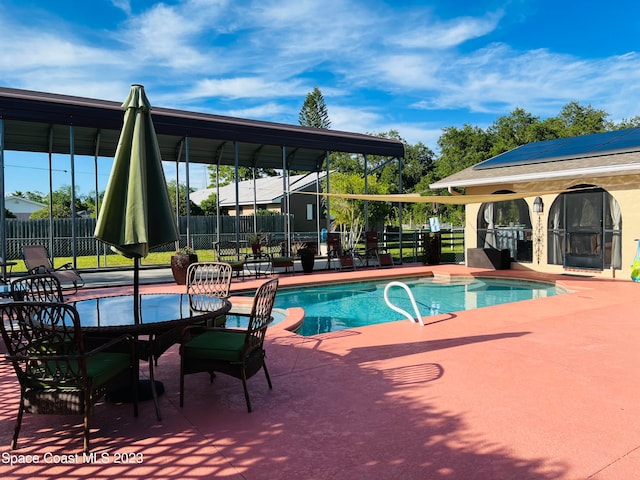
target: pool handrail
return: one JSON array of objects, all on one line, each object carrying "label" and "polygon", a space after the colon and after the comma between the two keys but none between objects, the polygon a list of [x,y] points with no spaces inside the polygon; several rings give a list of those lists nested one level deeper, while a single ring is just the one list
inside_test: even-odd
[{"label": "pool handrail", "polygon": [[[413,322],[418,322],[422,326],[424,326],[424,323],[413,294],[410,289],[405,283],[398,281],[391,281],[385,286],[384,293],[384,299],[388,306],[393,310],[403,315],[408,319]],[[412,304],[416,317],[411,316],[408,312],[402,309],[391,303],[388,297],[388,292],[390,288],[396,286],[403,288],[407,293]]]}]

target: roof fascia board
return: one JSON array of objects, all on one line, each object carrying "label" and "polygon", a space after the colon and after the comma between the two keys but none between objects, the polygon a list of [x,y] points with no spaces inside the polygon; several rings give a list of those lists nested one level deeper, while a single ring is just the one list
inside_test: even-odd
[{"label": "roof fascia board", "polygon": [[599,176],[609,176],[613,173],[635,172],[640,170],[640,164],[609,166],[583,168],[579,168],[554,172],[541,172],[517,175],[507,175],[494,177],[483,179],[470,179],[443,183],[437,182],[430,185],[430,188],[437,189],[443,189],[451,187],[469,187],[509,183],[515,183],[556,179],[570,177],[582,177],[590,175]]}]

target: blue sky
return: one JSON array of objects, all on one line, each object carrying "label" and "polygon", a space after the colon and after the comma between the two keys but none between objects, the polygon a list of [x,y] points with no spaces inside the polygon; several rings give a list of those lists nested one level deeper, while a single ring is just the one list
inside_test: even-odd
[{"label": "blue sky", "polygon": [[[0,4],[0,84],[4,86],[119,101],[124,100],[132,83],[142,83],[153,105],[294,124],[306,95],[317,85],[323,93],[334,129],[366,133],[396,130],[411,143],[422,142],[434,150],[443,127],[467,124],[485,127],[518,106],[542,118],[557,115],[563,105],[573,100],[609,112],[611,121],[640,115],[640,62],[638,41],[640,8],[635,0],[608,2],[585,0],[578,3],[560,0],[411,1],[391,0],[177,0],[164,2],[128,0],[3,0]],[[18,190],[48,192],[47,156],[6,153],[6,193]],[[93,162],[76,162],[76,180],[83,194],[93,190]],[[54,188],[71,183],[68,157],[55,158]],[[100,190],[106,185],[111,162],[104,158],[99,165]],[[192,167],[191,186],[205,187],[207,175]],[[176,174],[167,166],[167,176]]]}]

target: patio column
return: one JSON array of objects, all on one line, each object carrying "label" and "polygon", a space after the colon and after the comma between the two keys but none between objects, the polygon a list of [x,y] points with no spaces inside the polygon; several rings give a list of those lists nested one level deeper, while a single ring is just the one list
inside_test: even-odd
[{"label": "patio column", "polygon": [[2,228],[0,228],[0,255],[4,261],[6,258],[6,227],[5,200],[5,184],[4,173],[5,169],[4,160],[4,119],[0,117],[0,224]]},{"label": "patio column", "polygon": [[[329,153],[327,150],[326,155],[326,192],[330,194],[330,166]],[[325,199],[326,203],[326,210],[327,214],[326,219],[326,224],[327,232],[331,231],[331,226],[330,203],[330,197],[326,195]]]},{"label": "patio column", "polygon": [[281,209],[285,215],[284,234],[285,239],[286,243],[286,249],[289,253],[291,248],[290,230],[289,197],[288,172],[286,158],[286,146],[283,144],[282,149],[283,180],[283,194],[282,205]]},{"label": "patio column", "polygon": [[[369,192],[368,187],[368,158],[367,154],[364,154],[364,185],[365,195],[368,195]],[[369,231],[369,217],[368,213],[369,209],[369,201],[365,200],[364,208],[365,222],[365,232]]]},{"label": "patio column", "polygon": [[239,245],[240,239],[240,219],[239,196],[239,149],[238,142],[234,140],[234,163],[235,171],[234,169],[235,185],[235,236],[236,244]]},{"label": "patio column", "polygon": [[178,239],[175,244],[175,250],[178,250],[180,247],[180,239],[181,235],[179,205],[180,205],[179,186],[179,164],[182,153],[184,143],[184,139],[185,138],[181,139],[175,163],[176,163],[176,178],[175,197],[176,219],[176,225],[178,232]]},{"label": "patio column", "polygon": [[186,190],[185,197],[186,213],[186,246],[193,247],[190,234],[190,187],[189,164],[189,138],[188,135],[185,139],[185,164]]},{"label": "patio column", "polygon": [[53,214],[53,181],[52,174],[53,170],[52,165],[53,137],[53,125],[51,125],[49,129],[49,147],[48,151],[49,173],[49,251],[51,256],[54,257],[54,237]]},{"label": "patio column", "polygon": [[[402,236],[403,215],[402,217],[403,209],[403,204],[401,201],[399,204],[399,235],[400,251],[399,262],[402,266],[403,262]],[[398,158],[399,166],[399,177],[398,182],[399,188],[399,192],[403,194],[402,175],[402,158]]]},{"label": "patio column", "polygon": [[[72,246],[73,267],[77,269],[77,227],[76,223],[77,219],[76,217],[75,192],[75,150],[74,141],[75,143],[74,129],[73,125],[70,125],[70,162],[71,184],[71,208]],[[51,254],[52,258],[55,256],[52,251]]]},{"label": "patio column", "polygon": [[254,211],[253,226],[254,234],[258,234],[257,227],[257,200],[256,177],[256,171],[255,162],[254,165],[252,169],[253,185],[253,213]]},{"label": "patio column", "polygon": [[320,255],[321,241],[320,216],[321,211],[320,206],[320,202],[321,198],[320,193],[320,178],[319,171],[316,171],[316,223],[317,243],[318,249],[317,254]]},{"label": "patio column", "polygon": [[[96,135],[94,157],[94,176],[95,198],[95,206],[96,222],[99,214],[99,196],[98,173],[98,159],[101,133],[99,129]],[[101,242],[97,239],[95,239],[96,257],[96,265],[99,269],[100,265],[100,246]]]}]

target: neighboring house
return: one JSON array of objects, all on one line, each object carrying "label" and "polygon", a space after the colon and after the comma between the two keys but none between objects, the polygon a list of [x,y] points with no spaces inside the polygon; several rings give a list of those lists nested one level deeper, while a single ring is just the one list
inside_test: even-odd
[{"label": "neighboring house", "polygon": [[[254,215],[254,206],[259,210],[264,209],[280,213],[284,211],[282,203],[285,197],[283,180],[283,176],[261,177],[254,180],[242,181],[238,183],[238,203],[240,215]],[[290,212],[293,217],[292,224],[293,231],[300,232],[315,232],[317,228],[317,209],[318,195],[297,194],[294,192],[316,192],[316,174],[308,175],[293,175],[289,176],[290,200]],[[234,183],[219,188],[219,202],[221,214],[234,216],[236,212],[236,187]],[[189,199],[198,205],[216,191],[215,187],[192,192]],[[326,172],[319,174],[320,181],[326,176]]]},{"label": "neighboring house", "polygon": [[7,196],[5,199],[5,208],[15,214],[17,218],[29,218],[31,214],[44,208],[48,206],[47,205],[21,197],[11,196]]},{"label": "neighboring house", "polygon": [[621,276],[629,278],[640,232],[640,128],[624,130],[527,144],[456,173],[431,185],[435,189],[464,190],[465,195],[538,192],[537,196],[525,196],[519,199],[467,205],[465,239],[467,248],[509,248],[513,267],[555,273],[580,271],[595,275]]}]

